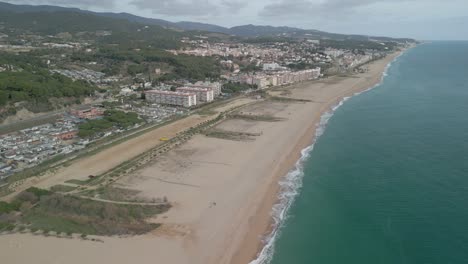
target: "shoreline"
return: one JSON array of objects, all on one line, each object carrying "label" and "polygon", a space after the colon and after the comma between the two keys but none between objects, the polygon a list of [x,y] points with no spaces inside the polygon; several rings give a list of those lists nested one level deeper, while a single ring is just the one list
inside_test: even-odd
[{"label": "shoreline", "polygon": [[[300,166],[303,159],[307,158],[308,152],[313,151],[313,147],[319,137],[318,130],[321,126],[322,117],[328,113],[332,114],[343,102],[352,97],[375,88],[382,82],[390,65],[407,50],[404,50],[393,53],[382,59],[367,64],[368,67],[375,67],[379,68],[370,81],[365,82],[360,86],[354,87],[342,94],[328,101],[322,108],[313,118],[311,123],[300,137],[293,149],[293,152],[289,153],[288,158],[281,163],[279,170],[274,171],[273,181],[269,183],[267,195],[263,199],[254,219],[250,226],[253,231],[246,234],[243,240],[242,246],[235,255],[231,262],[233,264],[262,264],[269,258],[268,253],[272,253],[276,236],[281,228],[281,222],[277,222],[273,213],[274,207],[280,205],[281,201],[280,197],[282,190],[280,183],[291,173],[295,171],[301,170]],[[281,213],[287,213],[290,205],[287,205]],[[292,202],[296,197],[292,197]]]},{"label": "shoreline", "polygon": [[[142,264],[154,263],[155,259],[162,263],[187,264],[254,264],[263,262],[251,262],[265,248],[265,236],[276,231],[272,217],[272,209],[276,208],[276,213],[284,213],[287,207],[278,208],[279,194],[283,194],[280,184],[292,184],[285,181],[288,175],[300,182],[301,176],[297,174],[298,170],[295,166],[305,153],[304,147],[312,148],[320,130],[317,124],[324,124],[330,115],[326,114],[347,97],[374,87],[380,82],[387,66],[399,53],[395,53],[368,65],[369,71],[348,77],[340,76],[298,84],[282,89],[267,91],[273,96],[288,98],[292,101],[259,100],[248,98],[241,99],[215,109],[219,111],[241,106],[239,114],[273,117],[278,120],[253,120],[238,118],[227,119],[212,128],[221,131],[252,134],[252,138],[243,140],[198,135],[138,169],[119,178],[112,186],[134,191],[147,199],[167,197],[173,206],[169,211],[150,220],[163,225],[154,231],[144,235],[121,238],[117,237],[99,237],[105,243],[96,243],[78,240],[36,236],[29,234],[12,234],[0,236],[0,246],[5,249],[5,260],[14,263],[25,263],[33,261],[37,263],[106,263],[123,264],[137,261]],[[48,187],[70,179],[98,173],[138,152],[160,143],[155,139],[201,121],[201,117],[194,116],[159,129],[79,161],[61,170],[55,175],[36,184],[40,187]],[[295,193],[291,192],[285,199],[292,203]],[[296,185],[291,185],[288,190],[297,191]],[[308,99],[295,103],[294,98]]]}]

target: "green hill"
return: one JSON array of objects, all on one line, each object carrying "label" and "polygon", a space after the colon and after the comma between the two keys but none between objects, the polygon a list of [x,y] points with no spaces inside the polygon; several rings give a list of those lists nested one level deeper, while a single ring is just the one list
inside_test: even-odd
[{"label": "green hill", "polygon": [[160,26],[154,25],[145,25],[135,22],[131,22],[127,20],[105,17],[82,13],[69,11],[47,12],[34,12],[22,13],[4,12],[0,11],[0,23],[8,35],[13,38],[23,34],[54,35],[66,32],[71,34],[73,38],[87,38],[106,43],[133,43],[144,42],[145,45],[150,45],[161,48],[174,48],[178,47],[179,41],[184,34],[174,30],[166,29]]},{"label": "green hill", "polygon": [[54,6],[49,6],[41,5],[37,6],[31,5],[16,5],[0,2],[0,12],[4,11],[10,13],[21,14],[33,12],[44,12],[52,14],[56,12],[71,12],[97,16],[99,17],[112,18],[124,20],[131,22],[155,26],[159,26],[170,29],[176,29],[190,31],[199,31],[219,33],[241,37],[249,37],[247,38],[280,36],[294,38],[324,39],[341,40],[346,40],[367,41],[370,39],[380,41],[413,42],[416,40],[404,38],[399,39],[383,37],[360,35],[354,35],[330,33],[312,29],[306,29],[287,27],[279,27],[255,25],[242,25],[229,28],[211,24],[186,21],[178,22],[172,22],[160,19],[142,17],[127,13],[115,13],[107,12],[103,13],[97,12],[93,12],[76,8],[69,8]]},{"label": "green hill", "polygon": [[62,75],[50,73],[43,62],[38,58],[33,56],[20,54],[16,55],[7,53],[0,53],[0,65],[4,68],[0,73],[0,118],[4,117],[5,107],[10,106],[14,103],[21,102],[26,102],[25,106],[29,111],[38,112],[53,110],[49,100],[52,98],[66,98],[68,102],[73,103],[80,98],[94,94],[96,87],[84,81],[74,81]]}]

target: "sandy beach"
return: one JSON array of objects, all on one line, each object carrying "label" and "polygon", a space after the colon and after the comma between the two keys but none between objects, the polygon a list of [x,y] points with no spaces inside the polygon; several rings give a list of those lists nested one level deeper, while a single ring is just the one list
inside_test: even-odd
[{"label": "sandy beach", "polygon": [[[245,264],[254,259],[263,246],[262,239],[272,229],[271,210],[276,201],[279,188],[278,182],[293,168],[303,149],[313,142],[317,124],[322,114],[326,112],[343,98],[372,87],[379,83],[386,66],[400,53],[396,53],[367,65],[370,71],[347,77],[334,77],[269,91],[270,95],[305,100],[258,100],[243,98],[230,104],[237,106],[244,105],[236,113],[245,116],[259,116],[274,117],[275,120],[251,120],[244,118],[229,118],[216,125],[213,130],[248,135],[240,140],[198,135],[143,167],[119,179],[113,186],[139,191],[139,195],[146,198],[166,197],[173,206],[168,212],[152,220],[163,225],[150,234],[126,238],[111,237],[101,238],[104,243],[71,239],[37,236],[29,234],[0,235],[1,260],[5,263],[53,263],[82,264],[106,263],[121,264],[127,263],[202,264]],[[175,135],[187,124],[191,125],[205,121],[208,117],[194,116],[179,121],[168,127],[159,129],[87,158],[57,172],[50,177],[36,181],[38,186],[47,187],[71,179],[84,179],[91,174],[98,174],[157,145],[159,137]]]}]

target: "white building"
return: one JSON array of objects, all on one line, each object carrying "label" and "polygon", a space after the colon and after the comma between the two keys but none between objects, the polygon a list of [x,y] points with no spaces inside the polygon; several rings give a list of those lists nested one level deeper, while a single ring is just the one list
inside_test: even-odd
[{"label": "white building", "polygon": [[285,68],[281,67],[278,63],[266,63],[264,64],[263,65],[263,70],[266,71],[272,71],[284,69]]},{"label": "white building", "polygon": [[214,93],[212,89],[210,88],[206,88],[186,87],[181,87],[176,89],[177,92],[188,93],[192,93],[196,94],[198,103],[199,102],[210,102],[214,100]]},{"label": "white building", "polygon": [[292,72],[288,71],[275,72],[275,74],[267,74],[245,75],[238,76],[234,79],[231,80],[251,85],[256,85],[258,89],[264,89],[273,86],[286,85],[295,83],[305,81],[313,80],[319,78],[321,74],[321,68],[317,67],[318,68],[299,71]]},{"label": "white building", "polygon": [[194,84],[190,84],[186,85],[186,87],[201,88],[208,89],[212,89],[214,94],[214,98],[218,97],[221,93],[222,86],[221,83],[217,82],[202,82],[200,81]]},{"label": "white building", "polygon": [[268,85],[269,86],[277,86],[278,84],[278,77],[275,75],[271,75],[267,77]]},{"label": "white building", "polygon": [[124,96],[128,96],[134,94],[134,91],[131,89],[127,87],[124,88],[123,87],[119,93],[120,95]]},{"label": "white building", "polygon": [[267,77],[265,76],[256,76],[254,77],[253,78],[253,84],[257,86],[257,89],[263,89],[267,88],[270,84],[270,83]]},{"label": "white building", "polygon": [[345,52],[345,51],[337,49],[335,49],[329,48],[325,50],[324,53],[325,54],[331,57],[336,58],[344,54]]},{"label": "white building", "polygon": [[151,90],[145,92],[145,97],[147,101],[154,103],[164,104],[178,106],[189,107],[197,105],[197,97],[195,93],[191,93],[177,92],[167,91]]}]

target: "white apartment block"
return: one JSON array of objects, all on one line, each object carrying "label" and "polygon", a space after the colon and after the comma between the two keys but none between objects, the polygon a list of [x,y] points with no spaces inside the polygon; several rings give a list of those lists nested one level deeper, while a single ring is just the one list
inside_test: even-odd
[{"label": "white apartment block", "polygon": [[199,102],[210,102],[214,100],[214,91],[210,88],[205,88],[187,87],[181,87],[176,89],[177,92],[187,93],[191,93],[196,94],[198,103]]},{"label": "white apartment block", "polygon": [[263,70],[266,71],[272,71],[284,68],[282,67],[277,63],[266,63],[264,64],[263,65]]},{"label": "white apartment block", "polygon": [[256,85],[257,85],[257,89],[263,89],[267,88],[270,83],[267,77],[265,76],[258,76],[253,78],[253,84]]},{"label": "white apartment block", "polygon": [[170,91],[151,90],[145,92],[145,97],[147,101],[154,103],[164,104],[178,106],[189,107],[197,105],[197,97],[195,93],[174,92]]},{"label": "white apartment block", "polygon": [[291,84],[296,82],[300,82],[319,78],[321,73],[321,69],[319,68],[315,68],[317,69],[312,69],[294,72],[282,72],[276,75],[277,77],[277,85],[282,85]]},{"label": "white apartment block", "polygon": [[214,94],[214,98],[218,97],[221,93],[222,86],[221,83],[217,82],[203,82],[199,81],[198,83],[186,85],[186,87],[198,88],[211,89],[212,89]]},{"label": "white apartment block", "polygon": [[277,86],[278,84],[278,77],[274,75],[270,76],[268,76],[267,79],[269,84],[267,85],[272,86]]},{"label": "white apartment block", "polygon": [[344,50],[334,49],[329,48],[325,50],[324,53],[325,54],[334,58],[338,57],[344,54],[346,52],[342,51]]},{"label": "white apartment block", "polygon": [[273,86],[286,85],[304,81],[313,80],[319,78],[321,74],[321,70],[318,66],[318,68],[299,71],[294,72],[288,71],[277,72],[274,74],[267,74],[245,75],[241,75],[232,80],[237,81],[241,83],[252,85],[256,85],[258,89],[264,89]]},{"label": "white apartment block", "polygon": [[249,85],[253,85],[254,83],[254,77],[250,75],[244,75],[240,76],[240,77],[238,81],[241,83],[244,83]]}]

